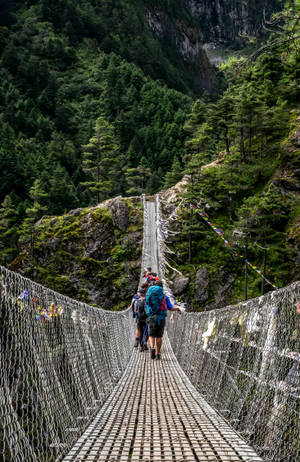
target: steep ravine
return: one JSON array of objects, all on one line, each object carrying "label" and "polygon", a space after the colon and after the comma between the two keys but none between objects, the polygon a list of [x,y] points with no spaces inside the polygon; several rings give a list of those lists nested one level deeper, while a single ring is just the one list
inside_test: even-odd
[{"label": "steep ravine", "polygon": [[176,2],[170,2],[166,4],[153,0],[145,2],[148,25],[152,31],[163,43],[166,51],[171,48],[176,49],[183,59],[181,64],[188,70],[193,79],[194,87],[201,92],[205,90],[214,94],[218,89],[218,80],[214,69],[211,64],[219,63],[220,58],[215,56],[213,50],[218,47],[226,53],[226,49],[239,49],[248,45],[250,39],[263,37],[266,32],[265,26],[271,16],[280,6],[276,0],[247,0],[242,2],[238,0],[183,0]]},{"label": "steep ravine", "polygon": [[182,0],[186,8],[190,13],[198,25],[201,41],[204,43],[210,42],[221,43],[227,46],[243,46],[245,43],[245,36],[252,37],[261,37],[265,31],[264,28],[264,23],[269,20],[272,13],[280,8],[278,0],[248,0],[244,1],[236,0]]}]

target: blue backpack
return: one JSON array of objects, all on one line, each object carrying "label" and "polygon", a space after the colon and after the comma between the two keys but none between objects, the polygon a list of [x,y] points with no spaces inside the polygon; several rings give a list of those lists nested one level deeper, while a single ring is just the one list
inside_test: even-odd
[{"label": "blue backpack", "polygon": [[163,298],[163,290],[161,286],[151,286],[148,290],[146,298],[146,312],[147,316],[151,318],[152,317],[156,315],[161,314],[161,306]]}]

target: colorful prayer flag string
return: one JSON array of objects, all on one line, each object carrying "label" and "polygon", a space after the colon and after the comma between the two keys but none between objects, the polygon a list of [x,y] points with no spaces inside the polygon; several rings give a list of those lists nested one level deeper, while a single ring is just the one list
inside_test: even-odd
[{"label": "colorful prayer flag string", "polygon": [[57,307],[54,303],[51,303],[49,309],[47,310],[42,310],[44,309],[40,306],[37,307],[38,314],[36,314],[36,319],[41,321],[44,322],[47,320],[51,320],[51,318],[57,317],[61,315],[63,312],[63,307],[61,306]]},{"label": "colorful prayer flag string", "polygon": [[[231,245],[224,237],[223,232],[212,223],[210,222],[208,218],[201,209],[199,209],[194,211],[204,220],[219,237],[223,240],[226,247],[230,247],[232,249],[233,255],[233,256],[241,258],[245,263],[249,266],[261,277],[270,285],[275,289],[279,289],[279,287],[278,287],[265,277],[261,271],[255,266],[250,263],[244,256],[238,254],[234,248]],[[191,208],[196,209],[195,205],[191,205]]]}]

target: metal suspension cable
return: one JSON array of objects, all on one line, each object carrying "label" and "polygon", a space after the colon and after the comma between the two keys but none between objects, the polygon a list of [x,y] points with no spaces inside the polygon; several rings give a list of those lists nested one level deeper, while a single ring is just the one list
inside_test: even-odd
[{"label": "metal suspension cable", "polygon": [[[255,266],[245,257],[243,255],[239,255],[236,250],[232,247],[228,240],[225,239],[221,230],[217,228],[214,224],[210,222],[208,218],[205,214],[201,209],[199,209],[194,211],[202,218],[219,237],[223,240],[225,245],[226,245],[229,249],[230,247],[234,257],[239,257],[263,279],[276,290],[280,289],[274,284]],[[196,209],[196,208],[193,204],[189,205],[194,209]]]},{"label": "metal suspension cable", "polygon": [[[183,303],[178,303],[175,299],[171,290],[168,282],[166,278],[167,266],[176,272],[181,273],[169,264],[165,255],[164,230],[165,224],[162,219],[161,214],[161,201],[158,193],[156,196],[156,204],[157,216],[156,223],[157,231],[158,253],[158,262],[160,270],[161,279],[164,285],[164,291],[169,297],[173,302],[175,304],[180,307],[184,310],[185,308]],[[172,217],[176,217],[175,213]]]}]

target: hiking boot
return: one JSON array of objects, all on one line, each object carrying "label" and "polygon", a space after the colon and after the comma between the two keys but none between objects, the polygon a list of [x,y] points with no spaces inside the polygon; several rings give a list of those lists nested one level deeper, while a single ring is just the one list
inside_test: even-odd
[{"label": "hiking boot", "polygon": [[159,360],[161,359],[160,354],[156,354],[156,359]]},{"label": "hiking boot", "polygon": [[134,348],[137,348],[139,344],[139,342],[137,339],[134,344]]},{"label": "hiking boot", "polygon": [[156,357],[155,353],[155,349],[154,348],[152,349],[151,347],[150,351],[150,355],[151,359],[155,359],[155,355]]},{"label": "hiking boot", "polygon": [[145,345],[143,347],[144,351],[148,351],[148,347],[147,344],[143,344]]}]

